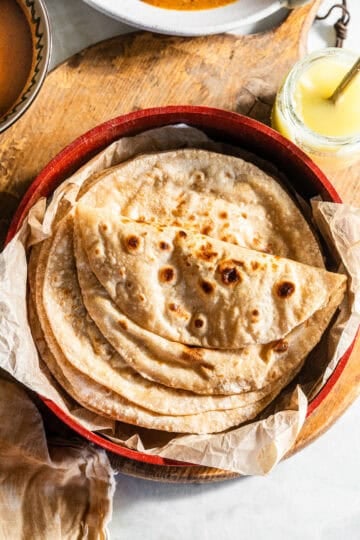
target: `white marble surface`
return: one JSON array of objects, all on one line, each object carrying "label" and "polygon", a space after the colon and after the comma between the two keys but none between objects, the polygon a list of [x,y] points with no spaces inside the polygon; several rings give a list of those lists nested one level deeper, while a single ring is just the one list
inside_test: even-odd
[{"label": "white marble surface", "polygon": [[[116,540],[264,540],[360,540],[360,401],[357,401],[330,430],[312,445],[279,466],[265,478],[248,478],[211,485],[174,485],[149,482],[118,475],[114,504],[113,520],[110,526],[110,539]],[[70,55],[90,44],[115,35],[133,30],[98,13],[79,0],[46,0],[49,10],[54,32],[54,46],[51,65],[55,66]],[[312,50],[334,44],[334,33],[331,25],[337,17],[336,12],[329,21],[315,23],[310,34],[308,48]],[[360,52],[360,2],[356,0],[347,0],[353,18],[346,46]],[[279,21],[283,15],[281,13],[247,31],[267,28]],[[321,13],[334,2],[325,0]]]}]

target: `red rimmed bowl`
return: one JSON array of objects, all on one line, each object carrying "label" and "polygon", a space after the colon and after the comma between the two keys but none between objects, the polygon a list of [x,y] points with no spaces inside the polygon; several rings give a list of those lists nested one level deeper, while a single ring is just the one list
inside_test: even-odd
[{"label": "red rimmed bowl", "polygon": [[[59,184],[96,154],[114,141],[122,137],[135,135],[146,130],[171,124],[184,123],[201,129],[214,139],[237,145],[272,163],[285,174],[299,194],[306,199],[320,194],[324,201],[342,202],[339,195],[321,171],[305,154],[289,141],[270,128],[254,120],[235,113],[213,108],[189,106],[168,107],[148,109],[127,114],[108,121],[96,127],[78,138],[57,155],[41,172],[31,185],[22,200],[10,226],[6,241],[10,242],[29,210],[41,196],[50,196]],[[86,429],[72,419],[50,400],[42,398],[46,405],[66,424],[85,438],[120,456],[151,464],[185,466],[189,465],[131,450],[116,444],[101,436]],[[339,362],[332,375],[317,396],[309,404],[307,416],[312,414],[329,393],[340,376],[351,354],[354,342]]]}]

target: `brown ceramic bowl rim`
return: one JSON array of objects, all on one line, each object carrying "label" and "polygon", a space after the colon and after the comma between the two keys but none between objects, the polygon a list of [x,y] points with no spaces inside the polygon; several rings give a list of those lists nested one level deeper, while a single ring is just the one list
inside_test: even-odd
[{"label": "brown ceramic bowl rim", "polygon": [[40,90],[47,74],[51,55],[52,45],[52,40],[51,27],[48,12],[44,0],[17,0],[24,11],[30,27],[33,38],[33,44],[34,58],[29,77],[18,99],[9,111],[0,121],[0,133],[6,130],[18,120],[27,110],[34,101]]}]

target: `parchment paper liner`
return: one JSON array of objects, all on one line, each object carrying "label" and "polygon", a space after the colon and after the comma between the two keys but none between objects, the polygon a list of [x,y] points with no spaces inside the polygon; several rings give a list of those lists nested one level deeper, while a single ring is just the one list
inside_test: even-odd
[{"label": "parchment paper liner", "polygon": [[[75,420],[88,429],[99,432],[116,442],[140,451],[182,461],[229,470],[246,475],[268,473],[293,445],[306,417],[307,398],[299,385],[282,394],[258,420],[220,434],[208,435],[173,435],[127,425],[101,417],[83,408],[67,395],[52,377],[43,361],[39,358],[31,334],[26,315],[26,290],[27,268],[26,249],[50,235],[53,220],[59,203],[73,205],[80,186],[89,175],[115,165],[138,154],[187,147],[206,148],[242,156],[275,173],[273,167],[243,151],[210,141],[205,134],[193,128],[181,125],[160,128],[148,131],[134,137],[124,138],[112,144],[81,168],[55,191],[46,209],[46,199],[41,199],[31,210],[21,229],[0,255],[0,366],[28,387],[53,401]],[[341,266],[352,278],[349,291],[336,321],[321,343],[311,355],[311,363],[317,375],[313,379],[308,375],[305,388],[309,398],[313,397],[325,383],[335,368],[338,361],[353,341],[360,321],[360,210],[349,206],[318,201],[313,203],[314,218],[328,243],[336,247]]]}]

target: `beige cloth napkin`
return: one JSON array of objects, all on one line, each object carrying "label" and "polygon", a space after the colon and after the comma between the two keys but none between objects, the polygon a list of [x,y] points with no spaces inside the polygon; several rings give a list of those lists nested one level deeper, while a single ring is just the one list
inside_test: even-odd
[{"label": "beige cloth napkin", "polygon": [[95,540],[106,539],[106,526],[111,516],[114,487],[114,476],[106,453],[90,444],[76,440],[46,440],[43,420],[36,406],[24,390],[15,383],[0,378],[0,540],[78,540],[82,539]]}]

